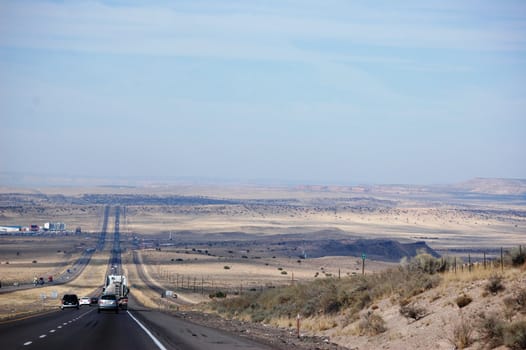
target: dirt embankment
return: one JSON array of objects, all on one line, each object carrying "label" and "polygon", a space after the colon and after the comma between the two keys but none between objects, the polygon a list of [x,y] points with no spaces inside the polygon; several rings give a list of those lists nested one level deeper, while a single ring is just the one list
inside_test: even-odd
[{"label": "dirt embankment", "polygon": [[307,335],[300,330],[300,337],[298,337],[297,331],[292,329],[279,328],[260,323],[256,323],[232,319],[225,319],[213,314],[192,311],[176,313],[178,316],[189,320],[196,323],[223,330],[246,337],[271,345],[277,349],[288,350],[292,348],[306,350],[345,350],[349,348],[331,342],[329,337],[311,335]]}]

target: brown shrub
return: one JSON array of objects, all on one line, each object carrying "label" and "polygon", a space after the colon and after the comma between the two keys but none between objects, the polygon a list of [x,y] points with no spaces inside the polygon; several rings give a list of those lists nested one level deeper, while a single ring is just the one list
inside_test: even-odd
[{"label": "brown shrub", "polygon": [[368,312],[362,316],[358,324],[358,328],[360,335],[364,335],[371,336],[377,335],[386,331],[385,322],[382,317],[372,312]]},{"label": "brown shrub", "polygon": [[525,290],[524,288],[519,290],[515,297],[516,302],[518,310],[521,312],[525,313],[526,311],[526,288]]},{"label": "brown shrub", "polygon": [[447,339],[458,349],[463,349],[471,345],[474,341],[473,336],[474,329],[471,323],[466,321],[463,317],[459,322],[453,325],[451,336]]},{"label": "brown shrub", "polygon": [[514,350],[522,349],[526,349],[526,321],[522,320],[523,321],[517,321],[511,324],[505,328],[504,333],[504,344],[510,348]]},{"label": "brown shrub", "polygon": [[500,291],[504,290],[505,288],[502,282],[503,277],[499,275],[493,275],[488,279],[488,283],[486,285],[486,290],[492,294],[496,294]]},{"label": "brown shrub", "polygon": [[462,308],[468,305],[472,302],[472,298],[468,295],[464,294],[455,299],[455,301],[459,308]]},{"label": "brown shrub", "polygon": [[411,318],[415,320],[415,321],[420,319],[426,316],[427,315],[427,311],[424,307],[420,306],[415,303],[409,303],[411,304],[406,304],[401,306],[399,310],[400,314],[407,318]]},{"label": "brown shrub", "polygon": [[478,330],[482,341],[490,348],[494,348],[504,344],[504,330],[505,326],[504,322],[500,320],[496,314],[491,314],[487,316],[483,314],[479,324]]}]

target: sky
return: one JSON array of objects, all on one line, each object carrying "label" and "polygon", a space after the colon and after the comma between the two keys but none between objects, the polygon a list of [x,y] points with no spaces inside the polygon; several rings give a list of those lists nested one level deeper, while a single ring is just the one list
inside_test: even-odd
[{"label": "sky", "polygon": [[458,182],[477,177],[526,178],[526,1],[419,1],[286,0],[56,1],[0,0],[0,173],[106,177],[199,178],[223,180],[323,184],[441,184]]}]

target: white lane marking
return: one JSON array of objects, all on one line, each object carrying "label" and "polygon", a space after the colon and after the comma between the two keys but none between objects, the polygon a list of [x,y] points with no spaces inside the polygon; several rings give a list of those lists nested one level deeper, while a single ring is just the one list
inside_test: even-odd
[{"label": "white lane marking", "polygon": [[157,346],[160,350],[167,350],[160,342],[157,338],[155,338],[153,334],[141,323],[129,312],[131,311],[127,311],[127,314],[139,325],[152,340]]},{"label": "white lane marking", "polygon": [[[73,320],[74,321],[79,319],[81,318],[90,312],[91,311],[88,311]],[[23,344],[24,346],[28,346],[32,344],[32,341],[28,341]],[[46,337],[46,334],[42,334],[44,335],[40,335],[39,338],[42,339]],[[50,333],[55,333],[56,331],[57,330],[53,329],[48,332]],[[60,325],[56,327],[59,329],[63,328],[62,327],[62,325]],[[63,325],[67,325],[68,323],[69,322],[64,322]],[[70,324],[72,321],[69,321]]]}]

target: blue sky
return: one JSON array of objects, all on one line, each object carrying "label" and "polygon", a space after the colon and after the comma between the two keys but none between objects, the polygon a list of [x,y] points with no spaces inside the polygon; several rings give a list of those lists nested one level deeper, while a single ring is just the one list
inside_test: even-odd
[{"label": "blue sky", "polygon": [[526,178],[526,3],[522,1],[315,1],[304,0],[248,1],[0,1],[0,171],[87,176],[194,177],[223,180],[356,184],[361,183],[450,183],[477,177]]}]

